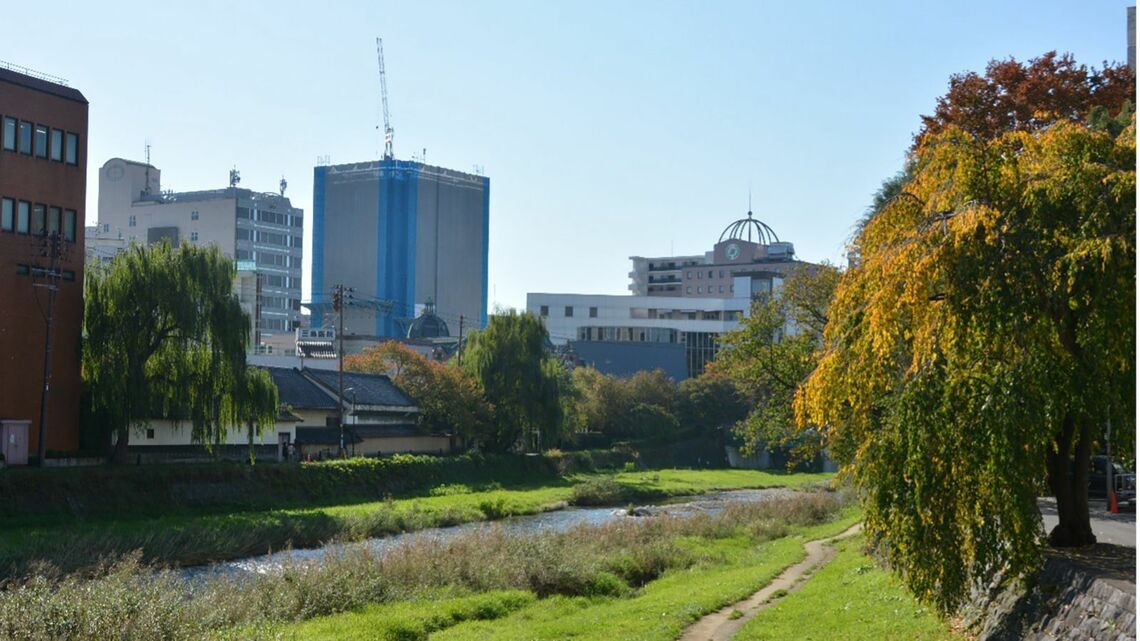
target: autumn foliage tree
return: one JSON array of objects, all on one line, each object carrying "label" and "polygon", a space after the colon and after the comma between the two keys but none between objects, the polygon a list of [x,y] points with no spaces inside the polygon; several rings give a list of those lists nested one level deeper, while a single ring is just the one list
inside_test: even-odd
[{"label": "autumn foliage tree", "polygon": [[420,425],[430,431],[459,434],[469,443],[479,443],[490,431],[492,408],[484,398],[475,379],[462,369],[451,363],[443,363],[428,359],[399,342],[391,341],[364,350],[360,355],[345,356],[345,370],[389,375],[394,383],[410,395],[421,409]]},{"label": "autumn foliage tree", "polygon": [[[1135,273],[1135,117],[1119,136],[1072,121],[1083,107],[1054,112],[1055,123],[1039,127],[1030,111],[1003,107],[1003,99],[977,90],[984,97],[975,118],[964,119],[940,105],[938,118],[916,148],[914,178],[859,231],[860,263],[843,274],[830,310],[821,361],[796,399],[800,424],[822,426],[832,451],[863,492],[866,528],[915,591],[944,608],[956,606],[974,580],[988,578],[998,568],[1026,571],[1039,559],[1041,520],[1036,497],[1046,488],[1056,497],[1060,523],[1048,536],[1055,546],[1093,543],[1086,492],[1090,453],[1109,422],[1124,448],[1135,433]],[[970,85],[1000,77],[1006,66],[998,64]],[[1036,87],[1031,76],[1001,86]],[[1070,88],[1067,62],[1057,83]],[[1066,92],[1097,95],[1096,89]],[[950,102],[961,102],[954,86]]]},{"label": "autumn foliage tree", "polygon": [[1106,66],[1099,69],[1078,65],[1071,55],[1049,52],[1024,64],[1012,59],[991,61],[982,76],[972,71],[951,76],[948,93],[939,99],[933,114],[922,117],[923,127],[916,137],[916,149],[923,136],[935,136],[953,127],[977,139],[988,141],[1014,131],[1039,131],[1057,122],[1084,123],[1094,107],[1100,106],[1115,115],[1128,103],[1135,104],[1135,75],[1127,66]]}]

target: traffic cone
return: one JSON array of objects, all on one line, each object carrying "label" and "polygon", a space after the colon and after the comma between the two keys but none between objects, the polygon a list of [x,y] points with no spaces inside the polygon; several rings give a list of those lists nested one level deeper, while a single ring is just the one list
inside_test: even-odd
[{"label": "traffic cone", "polygon": [[1119,507],[1115,491],[1109,491],[1109,511],[1115,514],[1119,513]]}]

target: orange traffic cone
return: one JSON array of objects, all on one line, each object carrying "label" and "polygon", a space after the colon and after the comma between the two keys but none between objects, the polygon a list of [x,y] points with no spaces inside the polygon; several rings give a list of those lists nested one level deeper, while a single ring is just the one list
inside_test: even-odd
[{"label": "orange traffic cone", "polygon": [[1119,507],[1116,495],[1114,491],[1109,491],[1109,511],[1114,514],[1119,513]]}]

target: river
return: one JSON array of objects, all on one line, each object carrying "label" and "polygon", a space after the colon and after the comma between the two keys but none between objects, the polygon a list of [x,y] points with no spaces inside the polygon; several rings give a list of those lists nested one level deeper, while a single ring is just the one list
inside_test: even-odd
[{"label": "river", "polygon": [[674,515],[717,514],[729,504],[739,502],[755,502],[790,496],[793,491],[783,488],[723,491],[679,499],[666,503],[636,507],[634,511],[640,516],[632,516],[627,508],[602,507],[598,508],[571,508],[535,514],[512,517],[496,521],[480,521],[449,527],[431,528],[355,542],[331,544],[315,548],[288,549],[263,555],[199,566],[186,567],[174,572],[182,578],[196,582],[221,577],[242,577],[277,571],[286,565],[301,563],[319,563],[329,555],[339,555],[351,549],[367,546],[373,554],[381,554],[404,543],[423,537],[445,540],[458,535],[498,528],[515,533],[563,532],[580,525],[598,525],[618,520],[650,518],[655,515]]}]

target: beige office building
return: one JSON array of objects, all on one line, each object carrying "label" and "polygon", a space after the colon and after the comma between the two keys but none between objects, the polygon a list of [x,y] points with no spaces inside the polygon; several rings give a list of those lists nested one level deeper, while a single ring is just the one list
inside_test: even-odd
[{"label": "beige office building", "polygon": [[144,163],[114,157],[102,166],[99,178],[98,220],[95,231],[99,236],[146,244],[168,239],[174,247],[184,242],[202,245],[216,244],[223,254],[235,260],[241,267],[238,284],[252,318],[252,345],[261,348],[288,349],[301,319],[301,295],[303,210],[293,207],[284,193],[263,193],[237,187],[237,175],[231,175],[231,186],[223,189],[186,192],[162,191],[159,168]]}]

